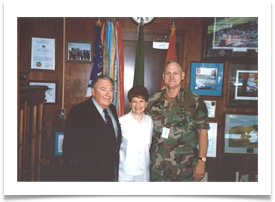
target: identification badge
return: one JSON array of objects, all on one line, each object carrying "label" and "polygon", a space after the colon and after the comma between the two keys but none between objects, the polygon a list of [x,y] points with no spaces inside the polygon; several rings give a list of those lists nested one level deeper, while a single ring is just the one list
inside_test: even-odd
[{"label": "identification badge", "polygon": [[170,129],[165,127],[163,127],[162,132],[162,136],[160,137],[165,138],[167,139],[169,135]]}]

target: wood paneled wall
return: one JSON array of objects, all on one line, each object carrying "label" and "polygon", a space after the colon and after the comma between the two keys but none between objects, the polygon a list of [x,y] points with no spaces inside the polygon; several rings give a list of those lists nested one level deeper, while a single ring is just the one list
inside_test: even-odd
[{"label": "wood paneled wall", "polygon": [[[96,34],[95,26],[98,18],[18,18],[18,25],[19,45],[18,54],[19,55],[18,62],[19,69],[23,71],[30,68],[30,40],[32,36],[45,37],[52,37],[56,39],[56,71],[31,71],[27,76],[28,80],[57,81],[57,104],[45,104],[44,113],[48,127],[44,128],[42,155],[43,160],[41,181],[59,181],[62,168],[62,157],[54,156],[55,142],[55,132],[63,131],[65,120],[59,119],[58,110],[62,108],[66,109],[66,115],[73,106],[84,100],[91,70],[93,64],[75,63],[65,62],[63,49],[65,45],[63,41],[70,40],[84,40],[93,41],[94,46]],[[225,61],[223,93],[223,97],[208,97],[204,96],[205,99],[215,99],[217,102],[217,118],[213,121],[218,123],[217,158],[208,158],[207,165],[208,181],[235,181],[235,171],[257,171],[258,159],[257,155],[245,155],[223,154],[223,147],[224,119],[224,112],[239,112],[243,113],[250,112],[257,113],[257,109],[245,108],[230,108],[226,107],[226,95],[229,89],[226,84],[229,82],[229,73],[230,61]],[[178,18],[175,22],[177,35],[184,35],[184,42],[182,62],[186,77],[183,84],[185,88],[189,88],[190,76],[190,61],[202,61],[203,28],[204,22],[204,18]],[[157,34],[170,33],[171,18],[159,18],[155,19],[152,23],[144,26],[144,34]],[[129,18],[115,18],[120,21],[123,33],[137,33],[137,25]],[[105,22],[106,18],[101,18],[101,22]],[[62,101],[64,97],[64,104]],[[64,33],[65,39],[63,37]]]},{"label": "wood paneled wall", "polygon": [[[26,74],[28,81],[53,81],[57,82],[57,95],[55,104],[44,104],[44,121],[42,147],[42,154],[41,180],[50,180],[54,179],[55,172],[52,166],[55,160],[55,131],[63,131],[64,120],[60,120],[58,112],[62,107],[62,94],[63,66],[63,18],[19,18],[20,28],[20,49],[18,50],[20,57],[18,64],[21,72],[25,70],[30,69],[31,65],[31,37],[44,37],[55,38],[55,46],[56,56],[55,67],[55,71],[43,70],[45,71],[36,70],[32,70],[30,73]],[[48,173],[51,175],[47,175],[46,179],[44,173]]]}]

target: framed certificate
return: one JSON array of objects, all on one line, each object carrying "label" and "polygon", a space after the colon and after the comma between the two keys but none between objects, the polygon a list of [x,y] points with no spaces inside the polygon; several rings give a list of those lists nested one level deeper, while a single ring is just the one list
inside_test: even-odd
[{"label": "framed certificate", "polygon": [[[209,157],[216,157],[217,143],[217,128],[218,124],[216,123],[209,123],[210,129],[208,131],[208,145],[207,152],[206,156]],[[199,143],[197,146],[198,150],[199,148]]]},{"label": "framed certificate", "polygon": [[224,152],[227,153],[236,153],[253,154],[257,154],[258,152],[258,115],[251,115],[229,114],[225,114],[225,120],[224,143]]},{"label": "framed certificate", "polygon": [[53,38],[48,38],[32,37],[31,40],[31,69],[44,70],[55,70],[55,39]]},{"label": "framed certificate", "polygon": [[216,118],[216,108],[217,102],[214,100],[205,100],[205,102],[208,112],[208,118]]},{"label": "framed certificate", "polygon": [[208,142],[207,157],[216,157],[217,140],[217,132],[218,124],[216,123],[209,123],[210,127],[210,129],[208,131]]},{"label": "framed certificate", "polygon": [[62,132],[56,132],[55,135],[55,155],[58,156],[62,156],[63,154],[63,148],[62,150],[63,145],[64,133]]},{"label": "framed certificate", "polygon": [[50,104],[55,104],[56,102],[56,98],[57,94],[56,96],[57,88],[57,82],[53,82],[37,81],[29,81],[29,85],[46,86],[49,88],[45,91],[45,99],[46,99],[45,103]]},{"label": "framed certificate", "polygon": [[222,96],[223,76],[223,70],[224,64],[222,63],[211,63],[203,62],[205,63],[197,62],[191,62],[191,73],[190,86],[190,90],[198,94],[198,95],[213,96]]},{"label": "framed certificate", "polygon": [[208,172],[205,172],[204,176],[203,177],[200,182],[208,182]]}]

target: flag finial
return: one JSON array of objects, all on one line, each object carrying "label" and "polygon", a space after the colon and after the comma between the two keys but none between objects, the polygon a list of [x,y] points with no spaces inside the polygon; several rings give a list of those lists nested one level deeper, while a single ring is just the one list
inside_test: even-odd
[{"label": "flag finial", "polygon": [[97,26],[101,26],[100,17],[99,17],[97,22],[96,25]]},{"label": "flag finial", "polygon": [[172,19],[172,25],[174,28],[175,24],[175,20],[178,18],[176,17],[172,17],[169,19]]}]

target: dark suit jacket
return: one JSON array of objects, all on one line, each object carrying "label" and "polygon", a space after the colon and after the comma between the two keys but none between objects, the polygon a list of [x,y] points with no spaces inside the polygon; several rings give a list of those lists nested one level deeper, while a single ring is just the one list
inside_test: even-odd
[{"label": "dark suit jacket", "polygon": [[115,175],[115,169],[118,173],[119,156],[119,152],[121,141],[121,130],[117,115],[115,106],[110,104],[110,108],[116,120],[118,127],[118,136],[117,138],[109,132],[105,122],[102,118],[93,102],[91,99],[77,105],[70,110],[65,124],[63,146],[63,153],[65,161],[65,180],[70,181],[114,181]]}]

